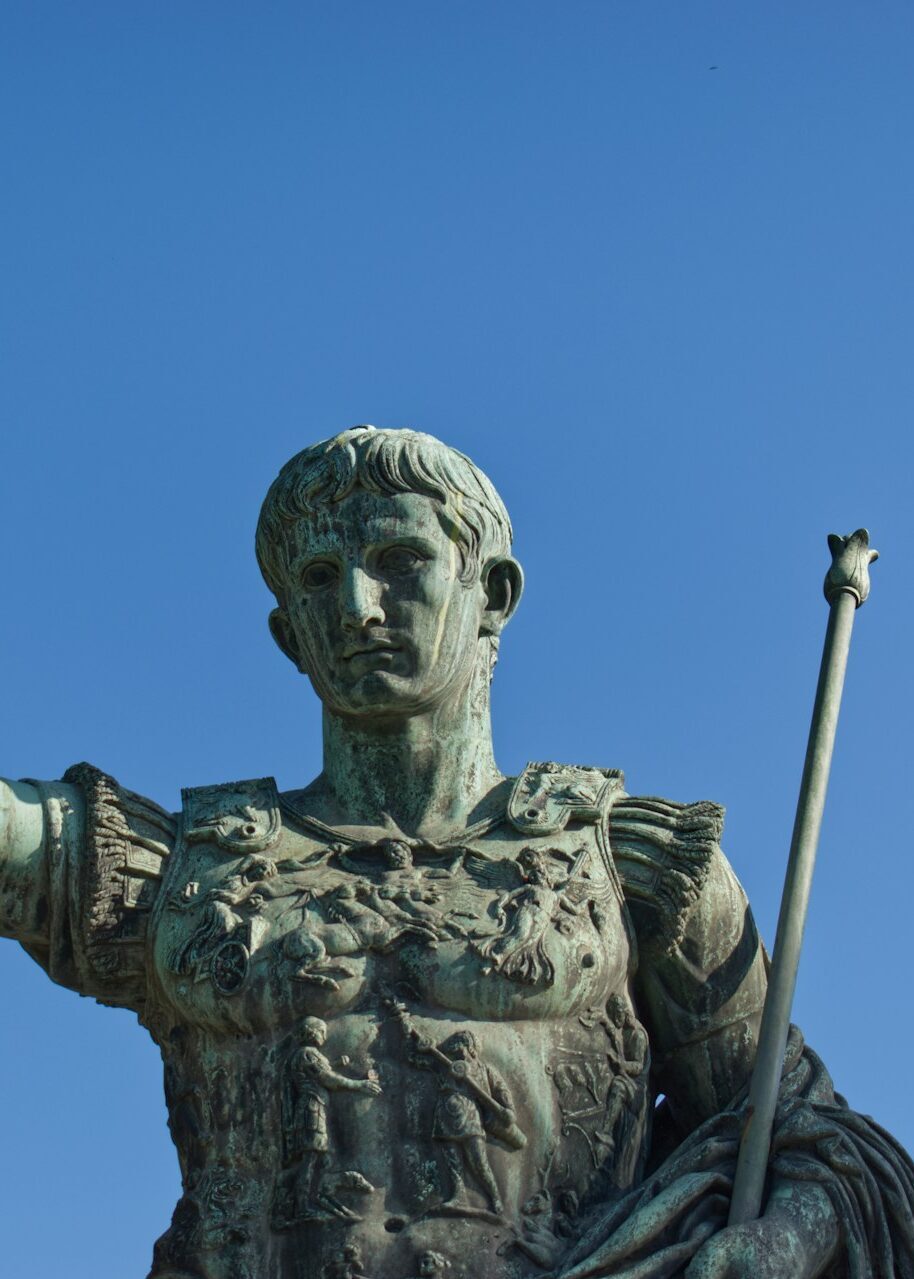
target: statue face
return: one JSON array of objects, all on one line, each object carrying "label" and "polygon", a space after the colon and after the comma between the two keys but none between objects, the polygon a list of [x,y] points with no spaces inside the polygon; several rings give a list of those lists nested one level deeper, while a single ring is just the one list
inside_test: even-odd
[{"label": "statue face", "polygon": [[474,1038],[464,1032],[457,1032],[443,1046],[445,1052],[452,1060],[465,1061],[473,1059],[476,1055],[477,1046]]},{"label": "statue face", "polygon": [[287,612],[274,616],[274,632],[287,651],[292,650],[328,711],[343,716],[367,717],[411,715],[429,710],[468,685],[475,663],[488,598],[480,581],[467,585],[459,580],[461,562],[458,548],[441,526],[434,501],[415,494],[380,495],[357,489],[342,501],[322,509],[296,529]]},{"label": "statue face", "polygon": [[386,851],[387,864],[393,869],[403,870],[412,868],[413,862],[412,853],[408,846],[399,842],[392,842]]},{"label": "statue face", "polygon": [[325,1023],[319,1019],[315,1018],[308,1018],[303,1025],[301,1035],[302,1041],[309,1044],[320,1048],[326,1042],[327,1034],[327,1027]]}]

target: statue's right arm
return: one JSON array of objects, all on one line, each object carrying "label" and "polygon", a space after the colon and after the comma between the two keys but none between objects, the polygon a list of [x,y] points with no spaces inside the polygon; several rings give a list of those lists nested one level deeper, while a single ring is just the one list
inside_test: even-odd
[{"label": "statue's right arm", "polygon": [[60,782],[0,781],[0,935],[18,940],[54,981],[105,1002],[140,1009],[146,994],[146,931],[167,860],[176,845],[176,818],[151,801],[129,791],[96,768],[83,764],[70,768]]}]

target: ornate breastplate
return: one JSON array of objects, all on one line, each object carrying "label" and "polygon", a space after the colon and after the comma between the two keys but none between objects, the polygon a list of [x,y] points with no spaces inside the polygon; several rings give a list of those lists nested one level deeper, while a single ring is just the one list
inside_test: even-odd
[{"label": "ornate breastplate", "polygon": [[157,1244],[154,1276],[211,1279],[397,1279],[448,1272],[451,1279],[516,1279],[555,1267],[591,1203],[613,1199],[638,1179],[649,1109],[647,1040],[627,996],[632,957],[625,905],[605,839],[606,815],[622,784],[618,773],[532,764],[517,782],[507,812],[438,845],[388,840],[368,845],[339,838],[264,780],[185,793],[183,843],[173,856],[152,931],[160,1000],[156,1030],[163,1048],[171,1129],[180,1153],[185,1192],[168,1233]]}]

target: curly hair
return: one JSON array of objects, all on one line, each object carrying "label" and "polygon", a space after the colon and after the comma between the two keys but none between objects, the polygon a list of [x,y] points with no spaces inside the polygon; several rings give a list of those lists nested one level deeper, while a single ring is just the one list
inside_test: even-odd
[{"label": "curly hair", "polygon": [[357,487],[380,494],[415,493],[436,501],[441,525],[457,545],[461,558],[461,581],[470,582],[493,560],[510,554],[512,530],[508,512],[490,480],[469,458],[428,434],[406,429],[381,429],[359,425],[301,451],[283,466],[263,502],[256,534],[256,555],[266,583],[281,604],[290,579],[291,528],[320,508],[342,500]]}]

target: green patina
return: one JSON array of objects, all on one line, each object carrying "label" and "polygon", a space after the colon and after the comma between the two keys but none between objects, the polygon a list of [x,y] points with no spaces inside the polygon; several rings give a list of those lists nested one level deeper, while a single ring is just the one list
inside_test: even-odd
[{"label": "green patina", "polygon": [[788,1042],[764,1217],[743,1227],[724,1228],[766,986],[765,958],[743,893],[719,847],[721,808],[627,795],[618,769],[533,762],[517,779],[500,773],[492,749],[489,691],[502,632],[523,592],[506,510],[489,480],[467,459],[426,434],[359,427],[306,450],[284,466],[265,502],[257,532],[257,557],[276,602],[269,624],[278,646],[310,680],[323,705],[324,771],[304,788],[280,794],[270,777],[186,790],[180,814],[168,812],[88,765],[75,765],[59,783],[0,783],[0,931],[19,940],[56,981],[137,1013],[162,1050],[170,1126],[180,1160],[184,1193],[155,1251],[150,1279],[525,1279],[530,1275],[717,1278],[914,1275],[911,1229],[914,1172],[903,1150],[837,1100],[826,1072],[794,1029]]}]

